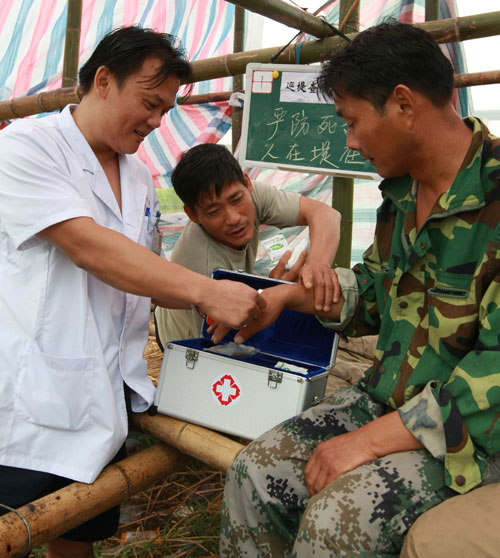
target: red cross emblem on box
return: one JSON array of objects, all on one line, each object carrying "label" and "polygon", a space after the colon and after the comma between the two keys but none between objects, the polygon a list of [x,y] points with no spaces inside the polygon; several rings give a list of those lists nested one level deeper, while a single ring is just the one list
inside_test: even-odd
[{"label": "red cross emblem on box", "polygon": [[234,402],[240,395],[240,389],[238,385],[234,379],[230,374],[225,374],[212,384],[212,391],[215,396],[221,405],[227,406]]}]

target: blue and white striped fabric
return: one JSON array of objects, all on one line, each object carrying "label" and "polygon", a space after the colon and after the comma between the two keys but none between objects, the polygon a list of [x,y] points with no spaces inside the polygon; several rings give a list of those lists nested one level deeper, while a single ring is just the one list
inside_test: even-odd
[{"label": "blue and white striped fabric", "polygon": [[[233,35],[234,6],[221,0],[83,0],[80,48],[80,65],[86,60],[102,37],[114,28],[134,24],[172,34],[180,40],[190,60],[204,59],[232,52]],[[0,93],[2,100],[52,89],[60,87],[63,61],[67,11],[67,1],[60,0],[2,0],[0,8]],[[187,149],[197,141],[217,142],[230,127],[231,108],[227,103],[215,104],[177,107],[165,118],[160,129],[150,135],[141,146],[138,155],[150,168],[157,187],[169,187],[168,177],[181,152]],[[193,93],[225,91],[232,87],[231,77],[196,84]]]},{"label": "blue and white striped fabric", "polygon": [[[223,0],[82,0],[82,16],[80,50],[80,65],[86,60],[104,34],[117,27],[135,24],[173,34],[179,38],[192,61],[228,54],[232,51],[234,6]],[[60,88],[67,10],[67,2],[63,0],[1,0],[0,10],[0,100]],[[137,154],[150,167],[166,215],[163,229],[167,233],[163,252],[168,256],[185,222],[182,206],[170,187],[170,174],[180,154],[196,143],[218,141],[230,129],[232,108],[227,101],[194,106],[178,106],[168,114],[159,130],[149,136]],[[375,209],[380,200],[377,185],[374,181],[355,181],[352,259],[354,264],[372,239],[375,220]],[[247,169],[251,177],[314,197],[331,204],[332,179],[321,176],[260,169]],[[389,16],[410,23],[424,21],[424,0],[360,0],[360,25],[362,29],[377,23]],[[231,90],[231,77],[195,84],[193,93]],[[339,26],[339,0],[330,0],[317,12],[334,25]],[[466,70],[461,44],[453,43],[446,48],[458,74]],[[441,18],[456,17],[455,0],[442,0],[441,5]],[[461,89],[456,98],[457,109],[466,114],[469,106],[467,91]],[[294,227],[285,234],[292,248],[304,237],[304,231]],[[263,272],[268,270],[270,261],[260,251],[256,269]]]}]

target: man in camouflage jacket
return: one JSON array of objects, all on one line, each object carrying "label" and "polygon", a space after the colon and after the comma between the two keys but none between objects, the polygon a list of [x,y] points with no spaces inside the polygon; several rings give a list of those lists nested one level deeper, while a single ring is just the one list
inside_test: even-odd
[{"label": "man in camouflage jacket", "polygon": [[221,556],[386,558],[398,556],[407,530],[424,511],[453,496],[498,480],[495,475],[495,454],[500,451],[500,232],[500,143],[477,118],[461,119],[452,107],[453,70],[428,33],[406,24],[381,24],[362,33],[324,66],[319,81],[320,89],[335,100],[337,113],[347,121],[347,147],[359,150],[385,179],[380,186],[383,197],[373,243],[354,270],[338,269],[343,296],[330,307],[318,308],[300,285],[285,285],[263,291],[267,302],[264,318],[242,330],[236,340],[241,342],[276,319],[283,307],[319,314],[324,324],[352,336],[379,333],[376,357],[364,380],[268,432],[241,452],[227,475],[221,536]]}]

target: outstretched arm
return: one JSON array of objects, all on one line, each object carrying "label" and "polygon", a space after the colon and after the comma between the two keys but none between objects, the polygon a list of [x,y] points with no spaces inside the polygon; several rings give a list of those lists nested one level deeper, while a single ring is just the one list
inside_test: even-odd
[{"label": "outstretched arm", "polygon": [[162,306],[178,308],[188,308],[193,304],[222,324],[237,328],[260,317],[261,308],[265,303],[257,291],[243,284],[230,281],[216,281],[191,271],[183,267],[165,260],[141,245],[134,242],[124,235],[99,225],[90,217],[80,217],[60,222],[40,232],[40,237],[56,246],[62,251],[79,267],[84,269],[102,281],[122,291],[152,298]]},{"label": "outstretched arm", "polygon": [[[331,318],[336,320],[339,319],[344,302],[343,296],[341,294],[338,301],[327,300],[324,305],[320,310],[316,309],[315,297],[312,289],[308,289],[303,285],[298,283],[296,284],[285,284],[267,288],[262,291],[262,297],[266,303],[259,318],[254,320],[238,331],[234,338],[235,343],[243,343],[250,337],[256,333],[272,324],[278,317],[285,307],[297,311]],[[219,342],[221,338],[217,335],[213,338],[213,342]]]}]

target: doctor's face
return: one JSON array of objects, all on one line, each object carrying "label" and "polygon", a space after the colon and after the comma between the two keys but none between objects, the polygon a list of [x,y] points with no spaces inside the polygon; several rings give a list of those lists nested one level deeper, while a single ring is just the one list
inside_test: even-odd
[{"label": "doctor's face", "polygon": [[170,75],[158,86],[152,87],[150,81],[162,64],[159,58],[149,57],[144,62],[140,70],[130,75],[124,82],[119,85],[113,75],[109,74],[109,85],[105,97],[106,109],[105,120],[103,132],[106,136],[108,145],[114,152],[122,154],[130,154],[136,152],[146,136],[152,131],[160,126],[162,117],[174,106],[176,95],[179,89],[180,81],[176,75]]},{"label": "doctor's face", "polygon": [[214,190],[199,199],[194,212],[186,206],[185,210],[191,220],[203,227],[206,232],[219,242],[237,250],[242,249],[250,242],[254,234],[255,212],[255,206],[251,196],[252,184],[249,178],[245,174],[245,184],[238,182],[233,182],[225,185],[222,189],[219,196],[216,196]]}]

